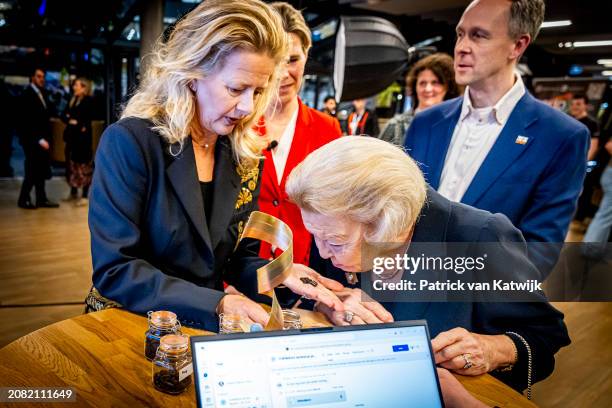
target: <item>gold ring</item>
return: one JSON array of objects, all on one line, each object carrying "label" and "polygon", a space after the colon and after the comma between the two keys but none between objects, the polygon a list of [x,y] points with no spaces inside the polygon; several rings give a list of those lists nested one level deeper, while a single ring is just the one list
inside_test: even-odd
[{"label": "gold ring", "polygon": [[468,369],[472,367],[473,365],[472,361],[470,359],[470,354],[468,353],[464,353],[466,354],[462,354],[462,356],[465,362],[463,369]]}]

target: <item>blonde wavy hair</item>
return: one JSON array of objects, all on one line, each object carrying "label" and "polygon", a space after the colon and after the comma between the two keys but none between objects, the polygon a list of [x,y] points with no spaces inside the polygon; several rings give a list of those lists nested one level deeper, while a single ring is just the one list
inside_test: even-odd
[{"label": "blonde wavy hair", "polygon": [[185,139],[189,136],[192,122],[197,119],[197,105],[195,97],[189,88],[190,82],[204,78],[224,63],[224,59],[234,51],[254,52],[269,56],[276,62],[276,68],[269,81],[269,85],[255,102],[253,112],[236,125],[230,137],[235,160],[240,166],[248,168],[256,166],[261,157],[262,139],[253,128],[256,122],[264,113],[268,105],[277,94],[282,64],[287,53],[288,41],[280,16],[271,8],[259,0],[206,0],[179,21],[166,41],[158,40],[147,66],[143,79],[138,89],[128,102],[121,117],[136,117],[150,120],[154,125],[153,130],[157,131],[169,144],[179,143],[182,150]]},{"label": "blonde wavy hair", "polygon": [[[85,77],[82,76],[75,78],[74,83],[78,81],[82,86],[86,88],[85,95],[86,96],[92,96],[93,92],[93,85],[92,81]],[[69,103],[69,107],[72,107],[77,101],[77,96],[73,95]]]},{"label": "blonde wavy hair", "polygon": [[415,162],[399,147],[378,139],[367,136],[345,136],[329,143],[313,152],[291,172],[286,184],[286,191],[290,199],[302,210],[332,217],[346,217],[365,226],[364,240],[368,245],[379,246],[395,242],[415,225],[426,199],[426,183],[422,173]]}]

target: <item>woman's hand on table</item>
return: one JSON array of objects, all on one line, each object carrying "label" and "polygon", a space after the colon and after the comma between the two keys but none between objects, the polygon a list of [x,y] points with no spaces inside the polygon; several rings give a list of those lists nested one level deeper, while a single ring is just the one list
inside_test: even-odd
[{"label": "woman's hand on table", "polygon": [[432,341],[432,347],[437,365],[460,374],[473,376],[483,374],[505,365],[514,364],[515,354],[515,347],[513,342],[507,335],[483,335],[470,332],[463,328],[458,327],[439,334]]},{"label": "woman's hand on table", "polygon": [[259,304],[240,294],[226,294],[219,303],[217,307],[217,314],[233,314],[240,315],[246,324],[250,325],[254,323],[260,323],[264,328],[269,320],[269,315]]},{"label": "woman's hand on table", "polygon": [[478,408],[489,407],[470,394],[456,378],[447,370],[443,368],[437,368],[437,370],[445,406],[449,408],[464,408],[462,407]]},{"label": "woman's hand on table", "polygon": [[343,312],[344,310],[343,302],[337,296],[335,291],[343,290],[344,286],[340,283],[334,280],[322,276],[318,273],[305,265],[299,264],[294,264],[290,276],[282,283],[293,292],[306,298],[314,300],[324,305],[333,310]]},{"label": "woman's hand on table", "polygon": [[340,311],[334,310],[323,304],[318,304],[316,309],[326,315],[334,325],[353,325],[377,323],[386,323],[394,321],[393,316],[379,303],[373,300],[361,290],[356,288],[345,288],[334,293],[342,300],[344,307],[344,311]]}]

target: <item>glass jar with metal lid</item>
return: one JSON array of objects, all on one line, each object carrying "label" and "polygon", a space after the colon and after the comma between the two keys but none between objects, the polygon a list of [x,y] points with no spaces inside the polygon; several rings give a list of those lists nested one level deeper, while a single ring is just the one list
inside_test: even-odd
[{"label": "glass jar with metal lid", "polygon": [[151,360],[155,357],[158,346],[159,346],[161,337],[168,334],[181,334],[181,326],[175,313],[168,311],[156,311],[154,312],[148,312],[148,328],[145,334],[145,339],[144,352],[147,359]]},{"label": "glass jar with metal lid", "polygon": [[191,374],[193,373],[192,358],[189,352],[189,340],[188,336],[180,334],[170,334],[162,337],[153,362],[152,371],[153,382],[156,389],[169,394],[181,394],[192,382]]}]

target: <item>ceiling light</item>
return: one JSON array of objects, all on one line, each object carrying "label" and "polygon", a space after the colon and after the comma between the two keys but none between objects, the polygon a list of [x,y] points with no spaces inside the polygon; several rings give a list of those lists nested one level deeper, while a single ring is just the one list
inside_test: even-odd
[{"label": "ceiling light", "polygon": [[604,65],[612,65],[612,59],[599,59],[598,61],[597,59],[597,64]]},{"label": "ceiling light", "polygon": [[599,41],[577,41],[573,43],[573,46],[578,48],[579,47],[587,47],[608,46],[612,46],[612,40],[603,40]]},{"label": "ceiling light", "polygon": [[540,28],[544,28],[559,27],[572,25],[572,21],[570,20],[560,20],[558,21],[547,21],[543,22]]},{"label": "ceiling light", "polygon": [[607,70],[609,71],[603,71],[602,74],[604,76],[612,76],[612,70]]}]

